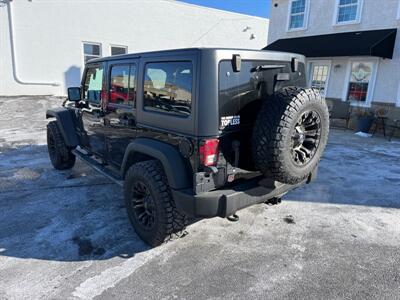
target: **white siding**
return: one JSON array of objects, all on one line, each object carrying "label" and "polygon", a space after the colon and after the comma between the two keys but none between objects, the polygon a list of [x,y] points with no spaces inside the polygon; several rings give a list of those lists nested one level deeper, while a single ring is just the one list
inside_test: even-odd
[{"label": "white siding", "polygon": [[[228,47],[261,49],[267,43],[268,23],[267,19],[232,13],[166,0],[116,0],[112,1],[90,0],[49,1],[43,0],[20,0],[11,2],[13,16],[18,74],[22,81],[60,82],[60,87],[46,86],[22,85],[15,82],[12,71],[7,6],[0,6],[0,95],[43,94],[65,95],[66,86],[78,85],[83,66],[83,41],[102,43],[102,56],[110,56],[110,45],[128,45],[129,53],[153,50],[204,46],[215,47]],[[257,38],[251,39],[252,33]]]},{"label": "white siding", "polygon": [[[381,1],[371,0],[363,0],[362,11],[361,9],[360,23],[347,25],[334,25],[333,23],[337,2],[333,0],[326,1],[312,0],[310,7],[308,26],[307,30],[301,31],[287,32],[286,27],[288,15],[288,6],[291,0],[272,0],[268,41],[270,43],[278,39],[285,38],[343,32],[393,28],[398,28],[398,31],[393,59],[379,59],[379,64],[372,101],[377,102],[398,103],[400,106],[400,99],[398,102],[398,92],[400,81],[400,20],[397,16],[400,0],[385,0]],[[332,60],[331,76],[327,93],[327,97],[338,98],[342,98],[343,94],[343,89],[347,89],[347,82],[345,82],[347,67],[351,58],[343,57],[319,58],[324,59]],[[341,65],[335,70],[334,65]],[[278,4],[277,8],[274,4]]]}]

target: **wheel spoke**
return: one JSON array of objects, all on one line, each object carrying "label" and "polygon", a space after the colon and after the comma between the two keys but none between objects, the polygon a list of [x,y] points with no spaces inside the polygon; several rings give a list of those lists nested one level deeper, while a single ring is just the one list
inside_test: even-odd
[{"label": "wheel spoke", "polygon": [[310,130],[305,130],[305,135],[316,135],[319,131],[320,130],[314,129]]},{"label": "wheel spoke", "polygon": [[297,156],[300,161],[304,162],[304,161],[306,158],[306,156],[304,152],[300,151],[300,149],[299,149],[295,152],[297,152]]},{"label": "wheel spoke", "polygon": [[301,146],[300,149],[300,151],[302,151],[307,155],[305,156],[309,156],[311,153],[311,151],[305,147],[303,146]]},{"label": "wheel spoke", "polygon": [[317,142],[316,141],[316,138],[308,137],[304,139],[304,142],[313,143]]}]

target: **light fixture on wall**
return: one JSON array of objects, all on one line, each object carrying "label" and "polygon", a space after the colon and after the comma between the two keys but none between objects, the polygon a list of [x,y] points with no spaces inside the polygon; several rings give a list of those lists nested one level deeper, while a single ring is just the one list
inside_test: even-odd
[{"label": "light fixture on wall", "polygon": [[251,29],[251,27],[250,26],[246,26],[243,30],[243,32],[245,32]]},{"label": "light fixture on wall", "polygon": [[250,40],[252,40],[256,39],[256,36],[253,32],[250,36]]},{"label": "light fixture on wall", "polygon": [[335,66],[334,64],[334,70],[335,72],[341,68],[341,65],[340,64],[336,64]]}]

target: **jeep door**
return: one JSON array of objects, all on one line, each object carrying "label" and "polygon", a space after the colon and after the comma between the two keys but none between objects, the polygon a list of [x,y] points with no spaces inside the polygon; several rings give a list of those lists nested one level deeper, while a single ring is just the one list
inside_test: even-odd
[{"label": "jeep door", "polygon": [[104,110],[105,114],[104,119],[104,132],[106,144],[106,161],[120,168],[124,156],[125,150],[128,145],[136,136],[136,97],[138,61],[136,59],[109,61],[107,66],[107,92],[108,96],[104,99]]},{"label": "jeep door", "polygon": [[104,84],[105,80],[104,63],[90,63],[86,65],[85,72],[82,80],[83,98],[85,102],[85,106],[82,110],[82,119],[84,130],[82,138],[84,148],[85,148],[92,153],[96,154],[101,157],[104,157],[105,143],[103,129],[104,131],[104,112],[102,106],[102,98],[104,98]]}]

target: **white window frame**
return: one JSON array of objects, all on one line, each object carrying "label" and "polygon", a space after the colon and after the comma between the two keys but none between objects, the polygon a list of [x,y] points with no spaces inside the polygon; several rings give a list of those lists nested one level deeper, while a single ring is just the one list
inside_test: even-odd
[{"label": "white window frame", "polygon": [[400,0],[397,2],[399,2],[398,5],[397,15],[397,19],[400,20]]},{"label": "white window frame", "polygon": [[288,6],[288,12],[287,25],[286,27],[288,32],[298,31],[307,30],[308,26],[309,13],[310,7],[310,1],[312,0],[305,0],[305,6],[304,17],[303,26],[298,28],[290,28],[290,22],[292,14],[291,13],[292,3],[297,0],[290,0]]},{"label": "white window frame", "polygon": [[372,101],[373,99],[376,82],[377,75],[380,61],[379,58],[372,58],[366,57],[368,58],[361,58],[349,59],[347,65],[346,75],[344,85],[342,97],[343,102],[349,101],[347,99],[348,93],[351,74],[351,69],[352,63],[357,62],[369,62],[373,63],[373,68],[371,78],[369,82],[367,93],[367,97],[365,103],[355,101],[350,103],[352,106],[363,107],[371,107]]},{"label": "white window frame", "polygon": [[112,55],[112,47],[124,48],[126,51],[125,55],[126,54],[128,53],[128,46],[124,45],[112,44],[110,44],[110,49],[109,47],[110,55]]},{"label": "white window frame", "polygon": [[82,53],[83,63],[83,67],[86,64],[85,59],[86,53],[85,55],[84,46],[85,44],[96,45],[100,46],[99,47],[99,54],[98,58],[101,58],[102,56],[102,44],[97,42],[82,41]]},{"label": "white window frame", "polygon": [[309,70],[308,71],[309,76],[308,77],[308,86],[311,87],[313,70],[313,64],[318,65],[327,65],[328,67],[328,71],[327,78],[325,84],[325,94],[323,95],[326,99],[328,92],[329,84],[331,72],[331,68],[332,62],[331,60],[309,60],[308,63]]},{"label": "white window frame", "polygon": [[359,24],[361,21],[362,12],[364,0],[357,0],[357,10],[356,19],[351,21],[347,21],[339,22],[338,20],[339,8],[340,0],[336,0],[335,12],[334,14],[333,25],[335,26],[348,25],[355,24]]},{"label": "white window frame", "polygon": [[397,99],[396,106],[400,107],[400,83],[399,81],[398,88]]}]

